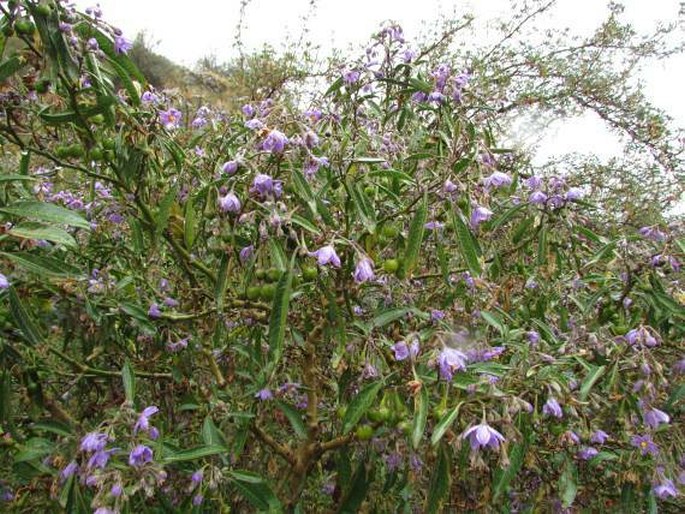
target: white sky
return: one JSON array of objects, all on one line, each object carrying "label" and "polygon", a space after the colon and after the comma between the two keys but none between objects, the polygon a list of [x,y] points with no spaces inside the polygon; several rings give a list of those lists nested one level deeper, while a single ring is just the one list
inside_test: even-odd
[{"label": "white sky", "polygon": [[[304,17],[308,15],[309,39],[326,51],[332,47],[343,48],[363,45],[383,21],[391,19],[400,23],[409,41],[442,15],[473,13],[481,28],[478,33],[485,39],[493,33],[487,29],[487,22],[501,16],[505,17],[510,13],[509,0],[315,0],[315,11],[310,10],[310,0],[251,0],[247,5],[243,42],[247,50],[261,48],[265,43],[279,48],[286,39],[299,40]],[[122,29],[131,39],[140,31],[146,32],[156,51],[181,64],[191,66],[201,57],[214,54],[220,62],[234,57],[233,42],[241,4],[239,0],[99,0],[105,20]],[[600,121],[590,114],[579,119],[558,121],[541,142],[538,161],[554,153],[567,151],[592,152],[603,158],[614,155],[619,148],[616,139],[603,128]],[[668,111],[681,126],[685,126],[685,105],[681,93],[685,79],[685,56],[680,55],[666,63],[658,63],[644,71],[648,96],[658,106]],[[568,26],[577,34],[591,34],[608,12],[604,0],[559,0],[558,6],[544,20],[546,26],[562,28]],[[681,0],[624,0],[627,18],[639,31],[649,31],[658,20],[672,21],[679,18]],[[96,3],[90,0],[75,0],[77,7],[83,9]],[[681,28],[685,21],[680,15]]]}]

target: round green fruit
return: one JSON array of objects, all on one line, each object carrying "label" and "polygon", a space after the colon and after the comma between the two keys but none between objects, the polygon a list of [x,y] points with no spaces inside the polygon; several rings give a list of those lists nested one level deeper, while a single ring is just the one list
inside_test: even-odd
[{"label": "round green fruit", "polygon": [[267,274],[266,270],[262,269],[263,268],[259,268],[255,270],[255,277],[259,280],[264,280]]},{"label": "round green fruit", "polygon": [[304,279],[309,281],[314,280],[317,278],[318,274],[318,269],[315,267],[309,266],[307,266],[302,269],[302,274]]},{"label": "round green fruit", "polygon": [[47,93],[50,85],[50,80],[46,78],[40,78],[36,83],[35,88],[36,92],[40,94],[44,94]]},{"label": "round green fruit", "polygon": [[89,155],[90,159],[94,161],[100,161],[103,159],[104,155],[102,149],[97,147],[95,147],[90,150]]},{"label": "round green fruit", "polygon": [[383,264],[383,269],[388,273],[396,273],[399,268],[399,261],[396,259],[387,259]]},{"label": "round green fruit", "polygon": [[275,286],[272,284],[266,284],[260,287],[260,297],[265,300],[272,300],[274,296],[275,292]]},{"label": "round green fruit", "polygon": [[50,15],[52,11],[50,5],[43,3],[36,5],[36,12],[42,16],[50,16]]},{"label": "round green fruit", "polygon": [[281,270],[274,268],[272,268],[268,270],[267,275],[268,280],[275,282],[279,280],[281,275]]},{"label": "round green fruit", "polygon": [[60,145],[55,148],[54,152],[57,157],[61,159],[65,158],[69,156],[69,147],[64,145]]},{"label": "round green fruit", "polygon": [[397,238],[399,234],[399,230],[396,226],[392,225],[384,225],[382,231],[383,236],[384,236],[389,239]]},{"label": "round green fruit", "polygon": [[70,145],[68,148],[68,156],[74,158],[80,158],[84,156],[85,154],[85,150],[83,146],[83,145],[77,143]]},{"label": "round green fruit", "polygon": [[355,433],[358,440],[370,440],[373,436],[374,431],[372,426],[368,425],[360,425],[357,429]]},{"label": "round green fruit", "polygon": [[367,196],[371,196],[375,194],[376,190],[373,186],[368,186],[364,188],[364,192]]},{"label": "round green fruit", "polygon": [[114,150],[116,145],[115,139],[111,138],[107,138],[102,141],[102,143],[103,147],[108,150]]},{"label": "round green fruit", "polygon": [[35,25],[30,20],[26,19],[21,19],[16,21],[14,27],[17,33],[21,35],[32,35],[35,31]]},{"label": "round green fruit", "polygon": [[381,407],[376,409],[372,409],[368,412],[368,416],[371,421],[378,423],[383,423],[389,420],[391,416],[391,411],[386,407]]},{"label": "round green fruit", "polygon": [[343,405],[339,407],[338,408],[336,412],[337,417],[341,420],[344,419],[345,415],[347,411],[347,407]]},{"label": "round green fruit", "polygon": [[257,286],[249,286],[246,291],[246,295],[249,300],[255,300],[259,298],[261,293],[261,288]]}]

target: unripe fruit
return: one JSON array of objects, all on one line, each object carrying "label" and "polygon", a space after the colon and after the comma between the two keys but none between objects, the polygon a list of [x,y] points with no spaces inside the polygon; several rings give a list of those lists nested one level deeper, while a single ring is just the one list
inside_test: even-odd
[{"label": "unripe fruit", "polygon": [[267,271],[261,268],[259,268],[255,270],[255,276],[258,280],[262,280],[266,277]]},{"label": "unripe fruit", "polygon": [[347,411],[347,407],[343,405],[339,407],[336,412],[338,418],[341,420],[344,418]]},{"label": "unripe fruit", "polygon": [[275,292],[275,286],[272,284],[266,284],[260,287],[260,297],[265,300],[269,300],[273,299]]},{"label": "unripe fruit", "polygon": [[314,280],[317,278],[318,274],[318,269],[315,267],[307,266],[302,269],[302,274],[304,279],[309,281]]},{"label": "unripe fruit", "polygon": [[382,234],[389,239],[391,239],[396,238],[399,234],[399,230],[396,226],[390,225],[384,225],[382,229]]},{"label": "unripe fruit", "polygon": [[388,259],[384,262],[383,267],[383,269],[388,273],[395,273],[399,268],[399,261],[396,259]]},{"label": "unripe fruit", "polygon": [[376,191],[374,187],[372,186],[366,186],[364,189],[364,193],[368,196],[373,196]]},{"label": "unripe fruit", "polygon": [[65,145],[60,145],[56,147],[54,151],[56,156],[61,159],[65,158],[69,156],[69,147]]},{"label": "unripe fruit", "polygon": [[50,80],[46,78],[41,78],[36,82],[35,87],[36,92],[40,94],[44,94],[48,91],[50,84]]},{"label": "unripe fruit", "polygon": [[405,420],[400,422],[397,426],[398,429],[403,432],[405,436],[410,436],[412,431],[412,424]]},{"label": "unripe fruit", "polygon": [[391,411],[386,407],[381,407],[376,409],[372,409],[368,412],[368,416],[371,421],[378,423],[383,423],[389,420],[391,416]]},{"label": "unripe fruit", "polygon": [[20,19],[15,22],[14,27],[17,33],[23,35],[32,35],[35,31],[35,25],[30,20],[26,19]]},{"label": "unripe fruit", "polygon": [[355,433],[358,440],[370,440],[373,436],[374,431],[372,426],[368,425],[360,425],[357,429]]},{"label": "unripe fruit", "polygon": [[258,299],[261,293],[261,288],[257,286],[249,286],[246,291],[246,295],[249,300],[254,300]]},{"label": "unripe fruit", "polygon": [[46,17],[50,15],[52,11],[51,7],[47,4],[42,3],[36,6],[36,11],[39,15],[46,16]]},{"label": "unripe fruit", "polygon": [[107,138],[102,141],[102,143],[103,147],[108,150],[112,150],[115,149],[116,143],[114,139],[112,138]]},{"label": "unripe fruit", "polygon": [[267,275],[268,280],[275,282],[279,280],[281,275],[281,270],[274,268],[272,268],[268,270]]}]

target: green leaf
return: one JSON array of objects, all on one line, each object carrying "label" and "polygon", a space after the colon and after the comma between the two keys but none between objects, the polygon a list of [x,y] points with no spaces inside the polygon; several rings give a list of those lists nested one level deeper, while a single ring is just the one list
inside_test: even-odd
[{"label": "green leaf", "polygon": [[450,475],[450,467],[445,449],[441,448],[438,453],[438,459],[432,474],[425,505],[423,512],[427,514],[435,514],[439,512],[446,497],[449,491],[451,478]]},{"label": "green leaf", "polygon": [[24,305],[16,293],[14,287],[9,287],[9,294],[10,312],[15,322],[28,342],[32,344],[37,345],[44,342],[44,338],[38,326],[34,321],[35,317]]},{"label": "green leaf", "polygon": [[184,217],[184,242],[187,249],[191,250],[197,236],[198,221],[198,216],[192,198],[189,198],[186,203]]},{"label": "green leaf", "polygon": [[412,445],[414,449],[418,448],[424,433],[426,425],[429,405],[428,391],[425,385],[421,388],[420,393],[414,396],[414,415],[412,429]]},{"label": "green leaf", "polygon": [[165,456],[161,461],[166,464],[180,462],[190,461],[221,454],[229,452],[226,447],[218,445],[206,445],[173,453]]},{"label": "green leaf", "polygon": [[455,206],[452,211],[453,222],[457,239],[459,244],[459,250],[465,262],[471,273],[475,276],[480,275],[482,270],[479,260],[479,252],[474,238],[464,219],[460,210]]},{"label": "green leaf", "polygon": [[606,366],[597,366],[592,369],[588,374],[583,383],[581,387],[579,397],[581,401],[585,401],[589,395],[590,391],[599,378],[603,375],[606,369]]},{"label": "green leaf", "polygon": [[499,317],[492,313],[485,311],[481,311],[480,315],[487,323],[493,327],[503,336],[506,334],[506,328],[503,324]]},{"label": "green leaf", "polygon": [[256,474],[244,471],[232,471],[227,472],[230,478],[232,483],[241,494],[255,507],[261,511],[267,511],[271,513],[282,512],[282,506],[275,494],[263,478]]},{"label": "green leaf", "polygon": [[369,330],[380,328],[392,322],[402,318],[408,313],[414,310],[411,308],[406,308],[401,308],[391,309],[387,311],[383,312],[372,319],[369,324]]},{"label": "green leaf", "polygon": [[463,402],[461,402],[453,409],[445,414],[436,425],[431,437],[431,444],[434,446],[438,444],[444,435],[447,430],[449,429],[456,419]]},{"label": "green leaf", "polygon": [[509,485],[521,469],[527,449],[527,444],[523,443],[515,443],[509,453],[509,466],[505,469],[498,469],[495,474],[494,487],[494,498],[496,499],[506,492]]},{"label": "green leaf", "polygon": [[338,514],[357,514],[368,492],[373,475],[368,472],[365,459],[361,459],[353,476],[350,487],[340,505],[337,511]]},{"label": "green leaf", "polygon": [[39,459],[53,452],[55,448],[53,443],[49,440],[43,438],[35,437],[26,441],[26,443],[21,446],[19,451],[14,456],[14,461],[15,463],[32,461],[33,460]]},{"label": "green leaf", "polygon": [[296,435],[301,439],[307,439],[307,431],[300,412],[296,409],[284,401],[278,400],[277,405],[289,421]]},{"label": "green leaf", "polygon": [[342,431],[345,435],[352,430],[374,403],[377,395],[383,386],[383,382],[377,382],[368,385],[357,394],[348,405],[343,421]]},{"label": "green leaf", "polygon": [[567,460],[559,480],[560,497],[565,508],[569,508],[574,502],[577,492],[577,487],[578,471],[575,464],[572,460],[568,459]]},{"label": "green leaf", "polygon": [[18,253],[10,253],[0,252],[0,255],[12,261],[16,264],[30,271],[43,276],[51,276],[65,278],[74,278],[83,276],[79,269],[73,266],[66,264],[63,259],[59,259],[26,252]]},{"label": "green leaf", "polygon": [[228,281],[228,270],[230,258],[228,253],[223,253],[219,266],[219,270],[215,287],[215,301],[219,312],[223,311],[225,293]]},{"label": "green leaf", "polygon": [[158,238],[167,228],[171,210],[171,208],[177,196],[178,186],[175,186],[170,189],[161,201],[159,208],[155,216],[155,237]]},{"label": "green leaf", "polygon": [[0,182],[23,181],[33,181],[37,180],[35,177],[17,174],[4,174],[0,176]]},{"label": "green leaf", "polygon": [[12,228],[8,233],[9,235],[23,239],[38,240],[44,240],[74,248],[78,245],[75,240],[71,235],[61,228],[42,225],[34,222],[23,222]]},{"label": "green leaf", "polygon": [[0,66],[0,83],[4,83],[9,77],[21,69],[27,62],[25,58],[18,56],[13,56],[1,63]]},{"label": "green leaf", "polygon": [[126,400],[131,403],[133,403],[135,399],[136,385],[136,380],[135,373],[131,365],[129,360],[127,359],[124,364],[121,371]]},{"label": "green leaf", "polygon": [[210,416],[207,416],[204,421],[201,430],[203,441],[207,446],[212,447],[214,446],[227,447],[227,442],[225,436],[216,426]]},{"label": "green leaf", "polygon": [[547,229],[543,226],[540,230],[538,238],[537,263],[540,267],[547,263]]},{"label": "green leaf", "polygon": [[269,345],[272,356],[270,366],[273,369],[279,361],[283,351],[283,343],[285,336],[290,300],[292,276],[292,262],[290,267],[281,276],[276,287],[272,305],[269,323],[268,336]]},{"label": "green leaf", "polygon": [[427,193],[424,193],[423,199],[419,205],[413,218],[410,225],[403,265],[403,275],[409,277],[416,265],[418,260],[418,256],[422,245],[427,217],[427,206],[428,202]]},{"label": "green leaf", "polygon": [[0,207],[0,212],[44,222],[63,224],[90,230],[90,223],[81,216],[75,212],[66,208],[53,204],[41,202],[25,201],[27,202],[20,202],[7,206]]}]

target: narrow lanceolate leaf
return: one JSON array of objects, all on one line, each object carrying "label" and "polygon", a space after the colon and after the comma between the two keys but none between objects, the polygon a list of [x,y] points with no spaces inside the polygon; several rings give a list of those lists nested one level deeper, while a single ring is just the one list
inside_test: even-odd
[{"label": "narrow lanceolate leaf", "polygon": [[3,175],[0,175],[0,182],[23,181],[33,181],[37,180],[35,177],[18,174],[7,174]]},{"label": "narrow lanceolate leaf", "polygon": [[373,475],[368,472],[365,460],[361,459],[354,474],[351,485],[337,511],[338,514],[354,514],[358,512],[368,492]]},{"label": "narrow lanceolate leaf", "polygon": [[584,402],[587,398],[592,388],[599,379],[604,373],[606,369],[606,366],[599,366],[593,368],[588,374],[581,387],[580,392],[580,400]]},{"label": "narrow lanceolate leaf", "polygon": [[287,403],[278,399],[277,404],[279,408],[284,414],[290,423],[296,435],[301,439],[306,439],[307,435],[307,430],[302,419],[302,413]]},{"label": "narrow lanceolate leaf", "polygon": [[166,230],[171,211],[171,208],[177,196],[177,187],[174,187],[170,190],[169,190],[161,202],[155,217],[155,224],[156,222],[155,233],[156,237],[158,237]]},{"label": "narrow lanceolate leaf", "polygon": [[432,474],[428,494],[426,498],[425,508],[422,510],[427,514],[435,514],[439,512],[449,491],[450,485],[450,467],[445,449],[444,448],[439,451],[437,463]]},{"label": "narrow lanceolate leaf", "polygon": [[426,387],[422,387],[420,393],[414,397],[414,416],[412,430],[412,445],[414,449],[417,449],[420,443],[424,433],[426,425],[429,403],[428,391],[427,391]]},{"label": "narrow lanceolate leaf", "polygon": [[189,461],[220,454],[225,453],[229,450],[223,446],[217,445],[208,445],[177,452],[168,455],[162,459],[162,463],[169,463]]},{"label": "narrow lanceolate leaf", "polygon": [[433,432],[431,439],[431,443],[433,446],[437,445],[444,435],[447,430],[449,429],[456,419],[460,410],[462,403],[459,403],[455,408],[445,414],[440,420],[436,426]]},{"label": "narrow lanceolate leaf", "polygon": [[526,452],[527,446],[525,443],[515,443],[509,453],[509,466],[505,469],[498,469],[495,475],[494,486],[494,498],[500,497],[507,489],[512,480],[516,477],[522,466]]},{"label": "narrow lanceolate leaf", "polygon": [[559,493],[564,507],[567,508],[573,504],[577,493],[578,470],[573,460],[567,459],[561,476],[559,480]]},{"label": "narrow lanceolate leaf", "polygon": [[423,239],[427,217],[427,193],[424,193],[423,198],[418,207],[410,225],[407,243],[407,247],[405,252],[403,266],[403,275],[408,277],[416,266]]},{"label": "narrow lanceolate leaf", "polygon": [[4,82],[6,80],[12,75],[22,68],[27,63],[26,59],[19,56],[13,56],[0,64],[0,82]]},{"label": "narrow lanceolate leaf", "polygon": [[229,254],[225,253],[222,257],[220,263],[215,286],[215,299],[218,311],[223,310],[224,302],[224,298],[228,280]]},{"label": "narrow lanceolate leaf", "polygon": [[21,331],[23,335],[29,343],[36,345],[43,342],[44,338],[38,326],[34,320],[34,316],[24,305],[13,287],[9,287],[9,299],[11,315],[17,326]]},{"label": "narrow lanceolate leaf", "polygon": [[184,218],[184,242],[187,249],[191,250],[197,235],[198,221],[198,217],[193,200],[189,198],[186,203]]},{"label": "narrow lanceolate leaf", "polygon": [[131,365],[129,360],[127,359],[122,368],[122,378],[125,395],[127,401],[133,403],[135,398],[136,382],[135,373]]},{"label": "narrow lanceolate leaf", "polygon": [[62,224],[86,229],[90,229],[90,225],[88,221],[75,212],[66,208],[57,205],[40,202],[27,201],[25,202],[20,202],[7,206],[0,207],[0,212],[44,222]]},{"label": "narrow lanceolate leaf", "polygon": [[283,343],[285,335],[290,298],[292,277],[292,266],[281,275],[277,285],[273,300],[269,324],[268,337],[269,345],[272,355],[271,365],[274,366],[279,361],[283,351]]},{"label": "narrow lanceolate leaf", "polygon": [[0,256],[8,259],[27,270],[43,276],[67,278],[73,278],[82,276],[84,274],[79,269],[73,266],[66,264],[63,260],[31,253],[27,252],[11,253],[0,252]]},{"label": "narrow lanceolate leaf", "polygon": [[479,260],[479,252],[474,238],[461,213],[455,205],[453,212],[453,221],[455,232],[459,245],[459,250],[470,272],[474,275],[481,275],[481,268]]},{"label": "narrow lanceolate leaf", "polygon": [[208,446],[219,446],[224,447],[228,445],[224,435],[214,423],[211,417],[207,416],[203,423],[201,432],[204,443]]},{"label": "narrow lanceolate leaf", "polygon": [[49,241],[58,244],[73,248],[77,246],[75,239],[66,231],[58,227],[51,227],[32,222],[24,222],[12,228],[8,233],[9,235],[24,239]]},{"label": "narrow lanceolate leaf", "polygon": [[349,433],[357,424],[372,405],[373,405],[378,394],[383,385],[382,381],[368,385],[362,389],[358,395],[354,397],[348,406],[343,421],[343,434]]},{"label": "narrow lanceolate leaf", "polygon": [[540,231],[539,236],[538,243],[537,260],[537,264],[540,266],[547,264],[547,229],[543,226]]},{"label": "narrow lanceolate leaf", "polygon": [[231,482],[241,494],[255,507],[261,511],[267,511],[273,513],[282,512],[282,505],[273,491],[264,479],[259,476],[252,473],[239,471],[230,471],[229,475]]}]

